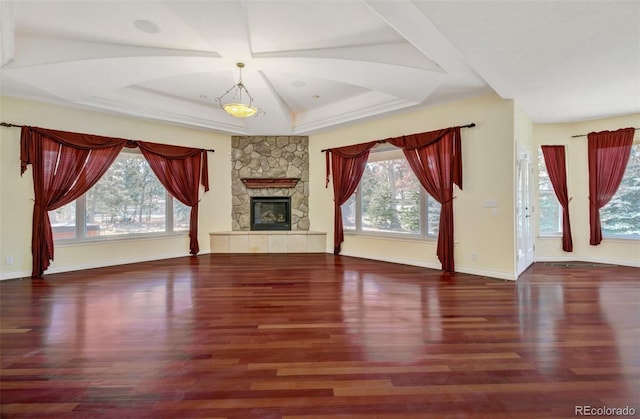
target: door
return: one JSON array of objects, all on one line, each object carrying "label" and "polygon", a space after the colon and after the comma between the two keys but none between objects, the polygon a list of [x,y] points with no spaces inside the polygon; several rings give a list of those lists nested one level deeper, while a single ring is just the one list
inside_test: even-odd
[{"label": "door", "polygon": [[517,256],[517,274],[519,275],[523,272],[533,263],[534,257],[534,242],[532,220],[533,209],[531,204],[532,200],[531,198],[533,174],[533,167],[531,161],[531,155],[526,151],[522,151],[519,155],[517,166]]}]

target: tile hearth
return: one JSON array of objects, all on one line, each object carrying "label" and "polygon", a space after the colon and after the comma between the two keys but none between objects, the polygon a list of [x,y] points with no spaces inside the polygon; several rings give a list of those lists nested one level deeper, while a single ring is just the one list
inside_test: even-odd
[{"label": "tile hearth", "polygon": [[326,253],[326,232],[300,231],[231,231],[210,233],[210,239],[211,253]]}]

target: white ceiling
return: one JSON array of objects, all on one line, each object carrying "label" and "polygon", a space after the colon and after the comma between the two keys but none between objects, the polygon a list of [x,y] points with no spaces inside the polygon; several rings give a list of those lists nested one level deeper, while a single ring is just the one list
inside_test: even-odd
[{"label": "white ceiling", "polygon": [[[566,122],[640,112],[640,1],[405,1],[339,0],[275,1],[265,0],[217,1],[1,1],[1,94],[237,134],[264,135],[308,134],[347,123],[479,95],[492,91],[506,99],[514,99],[535,123]],[[264,115],[243,119],[228,116],[214,100],[239,80],[235,62],[244,62],[243,81]],[[149,33],[136,28],[135,21],[156,28],[158,33]]]}]

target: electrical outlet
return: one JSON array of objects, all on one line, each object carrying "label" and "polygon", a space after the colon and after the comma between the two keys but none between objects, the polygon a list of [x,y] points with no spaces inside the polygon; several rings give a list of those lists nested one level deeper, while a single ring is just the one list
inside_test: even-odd
[{"label": "electrical outlet", "polygon": [[471,260],[473,261],[477,261],[477,253],[473,252],[471,254]]},{"label": "electrical outlet", "polygon": [[7,265],[13,265],[14,263],[14,257],[12,256],[6,256],[5,263]]}]

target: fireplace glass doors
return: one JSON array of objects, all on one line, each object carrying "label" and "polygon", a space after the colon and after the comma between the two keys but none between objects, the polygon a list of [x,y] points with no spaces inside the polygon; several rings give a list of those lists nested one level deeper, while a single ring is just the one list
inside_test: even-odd
[{"label": "fireplace glass doors", "polygon": [[290,197],[251,197],[251,217],[250,230],[291,230],[291,220]]}]

